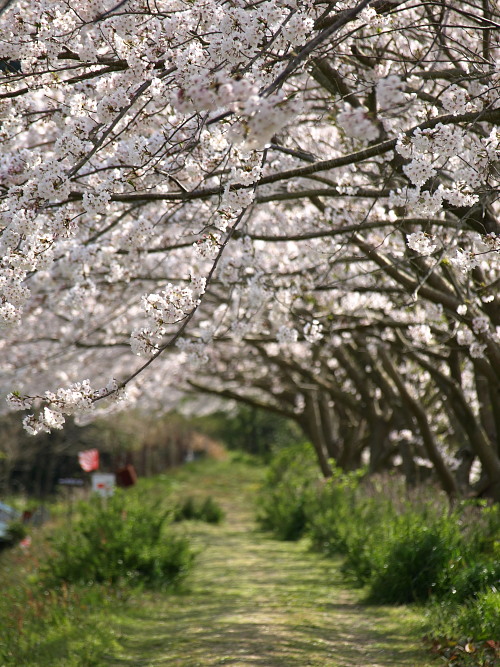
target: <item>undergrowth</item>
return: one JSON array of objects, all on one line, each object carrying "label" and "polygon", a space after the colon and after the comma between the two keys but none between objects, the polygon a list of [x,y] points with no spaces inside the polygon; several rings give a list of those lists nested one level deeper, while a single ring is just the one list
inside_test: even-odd
[{"label": "undergrowth", "polygon": [[[352,583],[365,588],[365,602],[375,604],[426,603],[433,628],[430,641],[444,638],[455,646],[466,645],[470,648],[500,638],[500,509],[498,505],[489,506],[485,501],[464,501],[451,508],[446,498],[433,488],[419,489],[409,493],[400,479],[393,477],[366,477],[363,470],[345,474],[337,470],[329,481],[319,482],[311,448],[303,446],[280,452],[270,465],[270,471],[259,498],[258,519],[261,526],[281,539],[296,539],[307,534],[313,548],[330,556],[343,556],[343,570]],[[486,653],[498,650],[486,643]]]},{"label": "undergrowth", "polygon": [[160,501],[149,503],[137,494],[126,491],[117,490],[113,496],[108,498],[95,497],[89,502],[81,503],[78,517],[73,523],[69,532],[66,527],[56,530],[50,540],[54,555],[40,570],[42,578],[49,586],[63,583],[111,583],[124,582],[158,588],[169,587],[181,581],[189,571],[193,562],[193,554],[186,539],[173,534],[169,527],[173,514],[172,510],[162,506]]},{"label": "undergrowth", "polygon": [[270,530],[278,539],[287,540],[296,540],[302,536],[308,523],[307,508],[314,493],[313,488],[320,481],[317,466],[314,460],[312,446],[307,443],[285,448],[279,451],[269,465],[264,486],[265,492],[260,495],[257,516],[257,521],[264,530]]},{"label": "undergrowth", "polygon": [[178,522],[186,520],[195,520],[202,521],[213,524],[219,524],[224,518],[224,512],[218,503],[210,496],[206,497],[203,501],[192,496],[188,496],[185,500],[179,503],[174,510],[174,520]]},{"label": "undergrowth", "polygon": [[72,521],[59,519],[56,523],[33,532],[31,544],[23,548],[18,547],[2,553],[0,561],[0,579],[2,587],[0,598],[0,666],[14,666],[35,664],[39,667],[106,665],[106,654],[117,646],[119,639],[108,626],[107,614],[144,588],[171,589],[179,586],[193,566],[194,553],[185,537],[178,535],[172,524],[174,506],[165,496],[165,489],[145,494],[140,483],[137,488],[125,491],[117,490],[114,496],[107,498],[95,497],[78,505]]}]

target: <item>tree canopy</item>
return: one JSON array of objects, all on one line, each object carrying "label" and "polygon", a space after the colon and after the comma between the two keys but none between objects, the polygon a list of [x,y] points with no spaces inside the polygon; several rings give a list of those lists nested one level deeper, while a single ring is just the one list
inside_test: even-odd
[{"label": "tree canopy", "polygon": [[7,0],[0,10],[0,260],[1,386],[8,398],[4,408],[27,410],[24,428],[33,433],[62,427],[67,414],[86,419],[139,401],[168,410],[186,393],[210,393],[268,409],[298,421],[314,444],[324,475],[329,475],[329,458],[346,468],[357,466],[364,451],[369,453],[371,469],[397,462],[411,479],[420,465],[431,465],[449,496],[470,491],[470,468],[478,462],[482,474],[476,491],[500,497],[500,391],[499,226],[500,12],[493,0],[340,0],[110,0],[86,2]]}]

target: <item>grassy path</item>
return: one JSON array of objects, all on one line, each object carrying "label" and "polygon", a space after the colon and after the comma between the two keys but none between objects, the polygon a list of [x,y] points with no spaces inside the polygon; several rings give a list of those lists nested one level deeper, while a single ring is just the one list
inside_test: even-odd
[{"label": "grassy path", "polygon": [[110,620],[119,638],[121,650],[109,658],[105,665],[132,667],[166,665],[178,667],[208,667],[216,665],[275,667],[426,667],[432,663],[420,646],[421,621],[417,614],[405,608],[367,607],[358,605],[359,593],[345,588],[336,562],[309,553],[303,543],[278,542],[256,531],[253,521],[252,499],[255,495],[260,472],[241,465],[218,463],[198,464],[197,474],[182,469],[176,476],[176,487],[179,493],[210,494],[222,505],[227,517],[222,526],[210,526],[196,522],[187,524],[187,529],[199,551],[198,564],[185,593],[176,595],[144,594]]}]

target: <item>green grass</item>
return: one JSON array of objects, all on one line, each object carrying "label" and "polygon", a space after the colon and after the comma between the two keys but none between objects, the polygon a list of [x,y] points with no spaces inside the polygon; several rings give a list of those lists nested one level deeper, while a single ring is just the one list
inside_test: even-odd
[{"label": "green grass", "polygon": [[[347,589],[337,561],[310,552],[305,541],[293,543],[277,541],[255,529],[253,503],[264,474],[261,468],[244,463],[203,461],[191,464],[159,479],[144,482],[144,493],[160,498],[166,487],[179,500],[189,495],[202,499],[210,495],[225,511],[225,521],[217,526],[196,521],[180,524],[179,529],[187,534],[198,553],[195,567],[182,592],[166,595],[160,592],[133,592],[127,601],[109,600],[101,611],[96,604],[89,608],[80,632],[76,623],[59,632],[59,637],[40,638],[40,650],[14,664],[29,667],[85,667],[89,665],[142,667],[164,665],[175,667],[210,667],[214,665],[258,665],[262,667],[427,667],[435,663],[426,654],[420,639],[425,632],[423,615],[406,607],[367,607],[360,604],[363,591]],[[86,641],[94,644],[89,658],[83,652]],[[103,642],[91,639],[102,631]]]},{"label": "green grass", "polygon": [[152,593],[145,596],[131,609],[123,610],[114,627],[122,636],[121,649],[107,664],[135,666],[166,665],[185,667],[221,665],[261,665],[267,667],[341,667],[378,665],[400,667],[423,667],[432,664],[419,640],[425,630],[421,614],[404,607],[366,607],[359,604],[361,592],[346,589],[337,561],[324,559],[310,552],[306,542],[292,543],[279,542],[255,530],[253,503],[263,476],[263,470],[245,465],[206,462],[194,464],[179,471],[174,478],[174,488],[178,493],[195,492],[201,497],[211,495],[224,509],[227,518],[219,528],[198,523],[190,526],[190,536],[200,551],[197,566],[190,580],[189,592],[166,599]]},{"label": "green grass", "polygon": [[103,586],[81,587],[62,587],[58,589],[46,589],[35,576],[38,555],[46,548],[40,535],[34,535],[32,554],[23,553],[19,548],[4,552],[0,558],[0,584],[2,591],[0,598],[0,667],[12,666],[71,667],[102,665],[102,656],[115,645],[116,638],[114,632],[106,622],[107,615],[111,609],[117,609],[124,591]]}]

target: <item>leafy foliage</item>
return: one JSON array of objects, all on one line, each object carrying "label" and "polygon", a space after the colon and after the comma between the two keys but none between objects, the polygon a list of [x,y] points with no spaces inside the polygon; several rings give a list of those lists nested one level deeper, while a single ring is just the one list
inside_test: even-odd
[{"label": "leafy foliage", "polygon": [[478,641],[500,637],[500,564],[500,509],[499,505],[487,506],[482,502],[464,502],[451,509],[439,494],[406,497],[398,480],[385,477],[378,482],[364,479],[363,471],[345,474],[337,470],[329,481],[322,485],[314,484],[311,474],[296,451],[292,447],[288,452],[280,454],[273,463],[260,502],[260,524],[283,539],[295,538],[307,533],[314,548],[328,555],[343,555],[343,570],[357,585],[366,586],[366,601],[378,604],[397,604],[430,602],[439,606],[435,636],[466,637]]},{"label": "leafy foliage", "polygon": [[317,466],[314,460],[314,453],[310,444],[306,443],[289,447],[278,452],[271,462],[262,492],[259,498],[257,520],[262,528],[271,531],[277,538],[285,540],[296,540],[302,536],[307,526],[307,506],[315,485],[319,483]]},{"label": "leafy foliage", "polygon": [[192,496],[188,496],[185,500],[176,507],[174,511],[174,521],[195,520],[204,521],[208,523],[218,524],[224,519],[224,512],[218,503],[210,496],[206,497],[203,501],[199,500]]},{"label": "leafy foliage", "polygon": [[465,567],[458,570],[452,580],[452,587],[449,594],[455,602],[462,602],[469,599],[477,597],[478,592],[490,590],[494,592],[499,585],[500,581],[500,560],[490,560],[485,559],[478,560]]},{"label": "leafy foliage", "polygon": [[58,530],[51,539],[55,555],[42,571],[44,580],[53,585],[61,583],[117,582],[124,581],[134,584],[138,583],[153,587],[164,587],[176,584],[183,579],[192,567],[194,555],[185,539],[175,535],[168,528],[172,511],[163,509],[158,501],[152,504],[137,496],[118,491],[110,498],[95,497],[92,501],[81,505],[79,518],[73,523],[70,530],[65,527]]},{"label": "leafy foliage", "polygon": [[431,650],[445,659],[447,664],[462,667],[493,667],[499,664],[500,653],[500,593],[496,590],[490,590],[479,594],[462,605],[457,605],[455,601],[447,600],[436,603],[430,608],[429,615],[433,630],[431,641]]},{"label": "leafy foliage", "polygon": [[500,596],[496,590],[482,593],[469,603],[460,608],[459,612],[456,619],[457,630],[460,636],[466,635],[474,637],[475,639],[484,640],[500,637]]},{"label": "leafy foliage", "polygon": [[434,594],[439,594],[441,581],[449,563],[457,551],[460,540],[460,536],[454,520],[426,508],[423,512],[408,510],[400,517],[394,518],[393,533],[376,553],[376,563],[370,578],[368,600],[373,602],[395,604],[426,601]]}]

